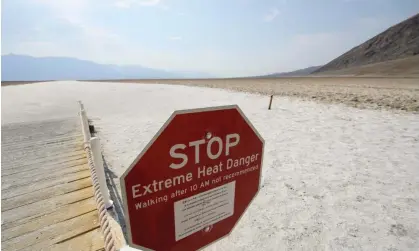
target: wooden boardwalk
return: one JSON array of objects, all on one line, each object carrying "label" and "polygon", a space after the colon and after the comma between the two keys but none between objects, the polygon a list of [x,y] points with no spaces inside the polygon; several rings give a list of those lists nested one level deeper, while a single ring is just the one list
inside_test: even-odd
[{"label": "wooden boardwalk", "polygon": [[1,204],[1,238],[1,244],[2,250],[104,250],[104,243],[99,224],[87,158],[82,145],[83,139],[81,127],[78,118],[73,119],[55,120],[38,122],[2,125],[2,146],[1,181],[2,185]]}]

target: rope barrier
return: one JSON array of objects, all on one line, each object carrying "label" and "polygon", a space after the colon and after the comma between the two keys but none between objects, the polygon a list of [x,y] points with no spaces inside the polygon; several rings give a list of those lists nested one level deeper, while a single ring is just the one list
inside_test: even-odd
[{"label": "rope barrier", "polygon": [[94,195],[96,203],[97,208],[99,213],[99,220],[102,233],[104,237],[105,251],[116,251],[115,240],[111,230],[111,226],[108,219],[107,210],[105,206],[103,197],[100,191],[100,187],[99,182],[94,165],[92,153],[90,145],[86,142],[84,148],[87,155],[89,167],[91,174],[92,181],[94,190]]}]

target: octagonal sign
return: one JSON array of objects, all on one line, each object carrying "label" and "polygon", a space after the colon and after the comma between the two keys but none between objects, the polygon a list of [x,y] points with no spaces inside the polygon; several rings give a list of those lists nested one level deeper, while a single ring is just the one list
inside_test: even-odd
[{"label": "octagonal sign", "polygon": [[121,184],[124,203],[129,246],[145,250],[176,250],[183,251],[200,249],[229,234],[258,192],[260,183],[264,141],[237,105],[199,109],[176,111],[172,115],[132,164],[121,177]]}]

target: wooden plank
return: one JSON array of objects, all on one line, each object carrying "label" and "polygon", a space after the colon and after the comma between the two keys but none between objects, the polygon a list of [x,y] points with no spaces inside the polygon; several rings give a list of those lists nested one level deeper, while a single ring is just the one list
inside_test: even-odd
[{"label": "wooden plank", "polygon": [[101,232],[100,233],[100,229],[97,229],[93,230],[61,243],[55,244],[47,248],[51,251],[73,250],[88,251],[104,251],[104,239]]},{"label": "wooden plank", "polygon": [[38,139],[52,138],[77,135],[80,135],[78,128],[74,127],[63,128],[59,129],[51,127],[49,133],[45,135],[44,131],[49,129],[43,126],[41,131],[39,127],[37,128],[33,128],[32,130],[26,126],[25,127],[15,128],[16,129],[11,128],[7,128],[1,127],[8,134],[2,135],[2,140],[9,142],[16,142],[16,140],[23,141]]},{"label": "wooden plank", "polygon": [[[26,148],[24,153],[22,152],[17,153],[17,154],[24,154],[25,153],[32,154],[44,151],[44,149],[50,150],[61,149],[73,148],[77,148],[78,150],[83,149],[83,141],[81,140],[76,140],[78,141],[72,141],[67,143],[69,144],[61,145],[50,145],[38,147],[30,148]],[[4,150],[1,152],[6,153],[13,153],[13,155],[17,155],[16,154],[16,152],[14,150],[6,151],[5,149],[1,149]],[[2,156],[2,160],[5,157],[12,157],[14,156],[4,155],[6,156]]]},{"label": "wooden plank", "polygon": [[[76,118],[72,118],[73,121],[69,120],[51,121],[44,120],[35,122],[36,121],[29,122],[4,124],[0,127],[4,131],[8,133],[2,135],[2,139],[13,138],[24,139],[40,135],[44,137],[51,137],[49,138],[58,137],[64,135],[81,131],[81,126],[79,122]],[[47,134],[44,132],[48,132]]]},{"label": "wooden plank", "polygon": [[[5,155],[2,151],[2,162],[3,167],[2,170],[8,170],[22,167],[27,166],[31,166],[35,165],[31,162],[36,162],[35,159],[47,158],[51,158],[50,162],[58,161],[56,157],[62,154],[64,155],[74,155],[70,153],[84,151],[84,147],[80,146],[76,146],[60,147],[55,150],[51,151],[51,153],[47,155],[43,153],[33,153],[35,154],[28,153],[28,155],[23,154],[21,155],[14,153],[14,157],[3,157]],[[50,163],[48,161],[37,161],[40,163],[35,163],[37,165],[46,164]],[[48,149],[45,149],[41,151],[48,151]],[[68,157],[71,158],[73,157]]]},{"label": "wooden plank", "polygon": [[93,199],[87,199],[69,205],[64,207],[59,208],[54,212],[31,220],[23,223],[19,220],[13,223],[6,231],[2,231],[2,241],[3,241],[35,231],[38,229],[77,217],[97,210],[95,202]]},{"label": "wooden plank", "polygon": [[[50,188],[61,184],[68,183],[83,179],[89,177],[90,177],[90,170],[80,172],[76,173],[67,175],[63,177],[58,178],[49,180],[45,180],[41,183],[30,183],[16,187],[12,187],[7,189],[2,190],[2,197],[4,193],[8,198],[12,195],[16,196],[25,194]],[[2,181],[2,185],[3,187],[3,183]]]},{"label": "wooden plank", "polygon": [[37,147],[39,147],[51,145],[59,145],[66,144],[69,142],[79,142],[81,139],[80,135],[69,137],[68,136],[61,138],[54,138],[43,140],[20,141],[13,143],[6,144],[6,143],[3,145],[2,143],[2,148],[4,147],[4,150],[7,151],[13,151],[27,148],[28,147],[32,148]]},{"label": "wooden plank", "polygon": [[19,141],[32,141],[46,139],[60,138],[69,137],[75,137],[79,136],[81,128],[75,128],[75,127],[63,129],[60,130],[56,128],[51,128],[47,135],[45,132],[46,127],[41,129],[36,127],[34,131],[26,127],[24,128],[19,128],[14,130],[12,129],[7,129],[1,128],[8,133],[2,136],[2,140],[6,142],[11,143]]},{"label": "wooden plank", "polygon": [[20,161],[16,161],[15,163],[2,167],[2,170],[6,170],[20,168],[27,166],[32,166],[37,164],[41,164],[48,163],[55,161],[63,161],[69,159],[73,159],[78,156],[81,157],[81,156],[85,156],[85,153],[83,151],[79,150],[80,151],[73,151],[52,156],[41,157],[35,160],[29,161],[25,160],[27,159],[23,159]]},{"label": "wooden plank", "polygon": [[[39,142],[39,143],[46,140],[50,140],[68,138],[73,137],[73,138],[81,136],[78,130],[70,129],[72,130],[67,130],[67,132],[54,132],[55,129],[51,128],[51,130],[46,136],[45,133],[45,128],[44,128],[38,133],[28,132],[21,129],[21,133],[16,134],[11,130],[5,130],[6,134],[8,134],[11,136],[6,136],[2,135],[2,140],[6,146],[13,146],[18,145],[24,143]],[[15,131],[18,132],[20,131]]]},{"label": "wooden plank", "polygon": [[1,178],[6,180],[5,184],[7,189],[8,184],[16,186],[19,186],[19,184],[26,184],[29,179],[31,183],[32,182],[42,182],[42,181],[69,174],[80,172],[80,171],[89,170],[89,167],[86,163],[81,165],[77,165],[70,167],[62,168],[61,166],[57,166],[55,169],[47,170],[40,169],[38,170],[33,170],[16,174],[4,176],[5,177]]},{"label": "wooden plank", "polygon": [[42,184],[44,181],[53,180],[61,177],[64,175],[70,175],[79,173],[84,172],[89,169],[85,168],[84,168],[80,170],[63,169],[61,172],[53,172],[47,175],[33,177],[21,175],[21,178],[17,177],[17,179],[11,179],[11,184],[6,181],[7,182],[1,185],[5,187],[5,189],[11,189],[36,183]]},{"label": "wooden plank", "polygon": [[2,126],[2,222],[1,226],[2,250],[104,250],[103,237],[99,230],[99,222],[87,158],[83,145],[83,137],[78,119],[66,120],[43,121]]},{"label": "wooden plank", "polygon": [[35,202],[44,200],[48,199],[78,190],[92,186],[92,181],[90,177],[73,182],[64,184],[59,186],[55,186],[45,190],[41,193],[37,191],[31,192],[21,195],[13,197],[5,198],[2,195],[1,204],[1,212],[6,211],[14,208],[19,207],[30,204]]},{"label": "wooden plank", "polygon": [[65,168],[73,167],[79,165],[84,165],[88,163],[87,158],[85,157],[81,157],[78,159],[62,163],[60,164],[47,164],[40,166],[34,167],[30,167],[19,169],[14,169],[2,170],[2,176],[3,178],[7,178],[7,176],[21,173],[25,173],[29,171],[38,170],[39,170],[39,172],[55,170],[55,169],[60,168],[62,169]]},{"label": "wooden plank", "polygon": [[[41,121],[25,122],[14,122],[1,125],[2,130],[17,130],[28,129],[32,131],[34,131],[34,129],[39,129],[40,125],[44,128],[48,128],[59,129],[60,132],[65,129],[68,128],[75,128],[80,126],[80,124],[78,120],[74,117],[69,117],[65,118],[57,118],[46,120]],[[57,124],[61,125],[58,128]]]},{"label": "wooden plank", "polygon": [[42,168],[46,168],[58,166],[72,165],[78,161],[85,160],[87,159],[86,156],[73,156],[75,157],[70,157],[67,159],[59,160],[43,163],[34,164],[32,165],[28,164],[17,167],[16,168],[2,169],[2,174],[5,173],[11,173],[18,172],[35,169]]},{"label": "wooden plank", "polygon": [[[37,146],[29,145],[29,146],[17,149],[3,149],[3,146],[2,149],[2,154],[11,154],[15,155],[19,154],[37,152],[35,151],[61,148],[66,148],[70,147],[79,148],[83,147],[84,142],[80,141],[69,141],[68,143],[64,142],[59,144],[51,145],[43,145]],[[11,157],[15,157],[13,156],[8,156]]]},{"label": "wooden plank", "polygon": [[[70,141],[66,143],[64,142],[59,144],[51,145],[43,145],[37,146],[29,145],[29,146],[17,149],[7,149],[2,147],[2,155],[6,153],[7,157],[2,157],[3,160],[9,160],[12,158],[16,158],[14,159],[18,160],[17,156],[27,152],[29,154],[33,152],[52,149],[61,148],[67,148],[71,147],[76,148],[83,149],[83,146],[84,142],[80,140],[81,141]],[[65,154],[65,151],[61,152]]]},{"label": "wooden plank", "polygon": [[4,168],[2,168],[2,172],[3,170],[24,169],[38,167],[42,167],[46,165],[54,165],[59,163],[63,163],[75,160],[82,158],[86,158],[86,156],[84,155],[76,155],[72,156],[68,156],[64,158],[65,157],[54,156],[54,158],[46,159],[42,160],[44,161],[39,161],[39,163],[33,162],[35,163],[22,163],[15,166],[4,166]]},{"label": "wooden plank", "polygon": [[6,157],[2,158],[2,164],[6,167],[12,167],[19,166],[25,163],[31,163],[39,159],[43,159],[58,156],[64,156],[85,155],[85,150],[81,147],[75,148],[77,147],[71,148],[57,147],[54,149],[49,149],[45,148],[37,152],[32,153],[24,152],[16,154],[11,158]]},{"label": "wooden plank", "polygon": [[2,242],[2,250],[18,250],[28,248],[31,250],[36,250],[41,247],[44,248],[67,240],[71,238],[76,237],[89,231],[99,228],[98,215],[99,214],[95,211],[74,218],[41,228],[36,231],[31,232]]},{"label": "wooden plank", "polygon": [[11,227],[13,222],[17,221],[21,224],[34,219],[35,218],[51,213],[60,207],[74,203],[89,198],[93,198],[93,187],[90,187],[79,190],[60,196],[54,198],[54,200],[45,200],[37,202],[24,206],[16,208],[2,212],[2,230],[6,229]]}]

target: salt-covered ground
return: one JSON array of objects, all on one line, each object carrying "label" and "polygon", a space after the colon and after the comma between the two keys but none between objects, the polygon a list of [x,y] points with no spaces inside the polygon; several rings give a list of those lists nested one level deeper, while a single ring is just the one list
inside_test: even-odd
[{"label": "salt-covered ground", "polygon": [[70,82],[63,81],[2,88],[2,124],[11,122],[40,120],[61,117],[75,116],[78,109],[76,101],[81,100],[99,133],[105,158],[109,168],[115,175],[116,186],[119,190],[119,177],[167,119],[174,110],[232,104],[238,104],[266,141],[265,148],[262,189],[231,235],[208,248],[214,250],[419,250],[419,115],[400,112],[361,110],[340,105],[328,105],[282,97],[274,99],[272,111],[267,110],[268,96],[184,86]]}]

